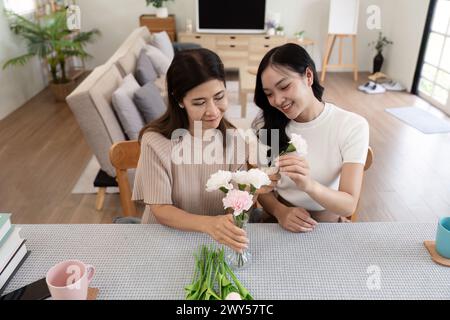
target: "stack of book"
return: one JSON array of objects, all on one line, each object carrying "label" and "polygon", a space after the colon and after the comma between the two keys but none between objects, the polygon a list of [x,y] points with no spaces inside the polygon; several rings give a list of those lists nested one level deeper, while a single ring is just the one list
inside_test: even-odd
[{"label": "stack of book", "polygon": [[25,244],[25,240],[19,236],[20,229],[11,224],[10,218],[11,214],[4,214],[0,213],[0,295],[5,288],[9,281],[26,258],[28,254]]}]

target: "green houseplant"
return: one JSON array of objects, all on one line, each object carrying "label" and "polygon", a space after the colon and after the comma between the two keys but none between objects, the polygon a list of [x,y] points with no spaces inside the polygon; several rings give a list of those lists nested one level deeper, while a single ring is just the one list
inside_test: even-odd
[{"label": "green houseplant", "polygon": [[295,37],[300,40],[303,40],[304,38],[305,31],[304,30],[300,30],[302,31],[299,31],[295,33],[294,34]]},{"label": "green houseplant", "polygon": [[279,25],[275,28],[276,34],[277,35],[283,36],[284,34],[284,27],[280,25]]},{"label": "green houseplant", "polygon": [[393,42],[388,39],[384,36],[383,37],[382,32],[379,32],[379,35],[377,40],[370,43],[369,42],[369,46],[373,46],[377,52],[376,56],[374,57],[373,66],[373,73],[379,72],[381,70],[383,62],[384,62],[384,58],[382,54],[383,49],[387,46],[391,44],[393,44]]},{"label": "green houseplant", "polygon": [[168,12],[167,8],[163,6],[164,2],[170,1],[168,0],[146,0],[146,2],[147,6],[152,5],[156,10],[156,16],[160,18],[164,18],[168,17]]},{"label": "green houseplant", "polygon": [[74,86],[74,82],[69,79],[66,73],[66,63],[68,58],[73,57],[78,57],[82,59],[89,57],[89,55],[85,50],[86,44],[92,41],[94,37],[100,33],[96,28],[87,32],[80,32],[75,34],[67,28],[66,11],[60,11],[56,12],[44,20],[40,21],[34,21],[9,11],[6,11],[6,15],[10,18],[10,27],[13,32],[21,37],[26,41],[27,49],[27,53],[9,60],[3,65],[3,69],[12,66],[18,66],[25,65],[32,58],[36,56],[47,61],[50,70],[51,78],[50,87],[58,101],[64,101],[66,96]]}]

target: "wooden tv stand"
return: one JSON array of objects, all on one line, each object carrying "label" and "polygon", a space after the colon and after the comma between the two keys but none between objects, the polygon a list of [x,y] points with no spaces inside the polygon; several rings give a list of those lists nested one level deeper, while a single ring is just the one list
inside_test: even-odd
[{"label": "wooden tv stand", "polygon": [[227,34],[205,33],[178,33],[178,42],[185,42],[196,43],[217,53],[223,61],[225,68],[229,68],[238,69],[242,67],[253,66],[257,66],[266,52],[272,48],[288,42],[287,36],[271,36],[264,34]]}]

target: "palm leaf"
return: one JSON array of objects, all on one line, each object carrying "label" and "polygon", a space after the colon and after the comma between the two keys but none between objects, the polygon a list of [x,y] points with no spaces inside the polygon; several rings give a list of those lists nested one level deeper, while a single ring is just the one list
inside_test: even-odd
[{"label": "palm leaf", "polygon": [[[84,50],[84,45],[92,40],[94,36],[101,33],[95,29],[72,36],[73,33],[67,27],[67,20],[66,11],[62,10],[53,14],[47,18],[38,22],[26,18],[10,11],[5,12],[10,21],[9,24],[11,30],[25,40],[27,48],[27,53],[9,60],[5,63],[4,68],[11,65],[24,65],[32,56],[38,56],[47,60],[52,69],[52,76],[57,77],[56,69],[58,64],[64,64],[66,57],[79,57],[83,59],[91,56]],[[58,82],[59,79],[55,78],[54,81]],[[65,73],[62,73],[63,78]]]},{"label": "palm leaf", "polygon": [[22,66],[26,64],[29,60],[35,56],[36,55],[32,53],[28,53],[21,56],[16,57],[7,61],[3,66],[3,69],[5,69],[9,66],[21,65]]},{"label": "palm leaf", "polygon": [[42,32],[40,25],[26,18],[11,11],[5,10],[5,15],[11,20],[10,24],[10,28],[14,30],[19,30],[19,31],[32,33],[39,34]]},{"label": "palm leaf", "polygon": [[72,40],[76,43],[85,44],[90,42],[93,40],[94,36],[99,35],[101,34],[99,30],[97,29],[93,29],[93,30],[86,32],[81,32],[75,36],[76,37]]}]

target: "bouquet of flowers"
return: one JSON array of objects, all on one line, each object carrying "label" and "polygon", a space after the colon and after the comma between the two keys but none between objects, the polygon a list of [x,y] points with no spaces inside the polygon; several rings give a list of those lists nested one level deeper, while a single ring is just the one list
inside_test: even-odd
[{"label": "bouquet of flowers", "polygon": [[[241,171],[233,172],[221,170],[211,176],[206,185],[206,191],[211,192],[221,190],[225,195],[223,200],[224,209],[232,211],[235,225],[244,229],[249,219],[249,212],[254,202],[254,197],[258,189],[265,185],[270,185],[271,181],[268,175],[259,169],[252,169],[248,171]],[[234,253],[232,257],[228,257],[230,264],[237,268],[241,268],[249,261],[250,255],[247,249],[241,253]],[[235,187],[237,184],[237,190]]]}]

